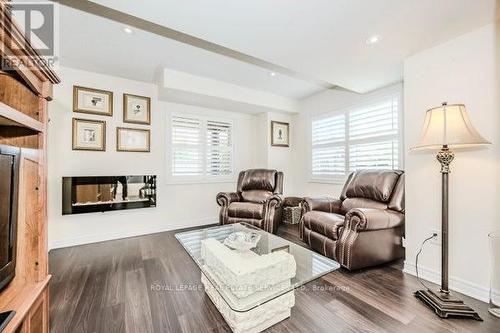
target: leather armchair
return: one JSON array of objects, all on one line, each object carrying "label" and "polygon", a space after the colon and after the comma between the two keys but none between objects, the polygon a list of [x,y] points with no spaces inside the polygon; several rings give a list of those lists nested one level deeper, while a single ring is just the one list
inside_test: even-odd
[{"label": "leather armchair", "polygon": [[377,265],[403,257],[402,237],[404,236],[404,219],[405,215],[404,200],[404,172],[389,170],[361,170],[350,174],[345,184],[339,199],[329,198],[304,198],[300,230],[301,238],[313,249],[337,261],[343,266],[351,270]]},{"label": "leather armchair", "polygon": [[240,172],[238,179],[237,191],[233,192],[222,192],[217,195],[217,202],[220,207],[219,220],[220,224],[227,224],[241,222],[245,222],[251,224],[271,233],[276,233],[281,220],[283,196],[283,173],[275,170],[255,169]]}]

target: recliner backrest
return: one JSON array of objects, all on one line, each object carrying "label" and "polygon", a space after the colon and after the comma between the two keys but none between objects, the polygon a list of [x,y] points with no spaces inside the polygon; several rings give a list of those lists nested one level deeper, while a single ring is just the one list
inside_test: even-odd
[{"label": "recliner backrest", "polygon": [[275,170],[259,169],[249,169],[251,170],[241,171],[238,180],[238,187],[237,191],[240,193],[244,201],[263,203],[271,196],[274,194],[282,194],[283,188],[283,173]]},{"label": "recliner backrest", "polygon": [[342,191],[340,198],[343,201],[341,210],[344,214],[352,208],[368,208],[389,209],[404,212],[404,172],[399,170],[360,170],[350,174]]}]

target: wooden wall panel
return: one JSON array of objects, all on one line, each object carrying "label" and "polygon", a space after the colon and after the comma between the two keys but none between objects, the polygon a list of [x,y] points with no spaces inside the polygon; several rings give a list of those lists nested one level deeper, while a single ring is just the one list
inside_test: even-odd
[{"label": "wooden wall panel", "polygon": [[48,176],[47,153],[47,143],[48,139],[46,129],[47,131],[48,115],[48,101],[40,96],[38,102],[38,106],[40,117],[40,121],[45,125],[43,131],[38,134],[38,160],[39,170],[38,168],[39,176],[37,195],[39,207],[39,221],[43,221],[43,223],[38,223],[38,232],[39,238],[38,243],[40,256],[39,257],[39,263],[38,267],[39,271],[39,280],[44,279],[48,274],[48,224],[47,201],[47,180]]},{"label": "wooden wall panel", "polygon": [[39,97],[20,82],[11,76],[3,72],[0,72],[0,85],[3,89],[0,89],[0,101],[25,114],[37,120],[40,120],[39,103]]},{"label": "wooden wall panel", "polygon": [[26,215],[23,222],[26,242],[23,250],[26,261],[25,272],[26,280],[31,283],[40,281],[39,272],[39,264],[41,255],[39,247],[39,236],[38,222],[40,218],[40,209],[38,199],[38,185],[39,181],[38,172],[38,163],[26,158],[24,160],[25,165],[23,172],[24,181],[21,185],[25,188],[24,203],[23,207]]},{"label": "wooden wall panel", "polygon": [[37,151],[31,151],[23,150],[20,165],[19,186],[17,244],[17,259],[15,284],[23,285],[37,282],[40,280],[38,272],[38,264],[40,255],[38,247],[38,220],[40,215],[38,201],[38,194],[36,188],[38,184],[38,172]]},{"label": "wooden wall panel", "polygon": [[46,289],[41,295],[30,311],[29,316],[28,322],[29,326],[28,333],[48,333],[48,294]]}]

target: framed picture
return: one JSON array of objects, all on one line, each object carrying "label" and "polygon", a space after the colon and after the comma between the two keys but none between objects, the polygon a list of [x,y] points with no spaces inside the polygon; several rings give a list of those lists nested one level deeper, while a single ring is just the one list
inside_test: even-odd
[{"label": "framed picture", "polygon": [[102,121],[89,120],[83,119],[73,118],[72,127],[72,149],[75,150],[102,151],[106,151],[106,122]]},{"label": "framed picture", "polygon": [[287,123],[272,121],[271,124],[271,145],[274,146],[285,147],[289,147],[289,124]]},{"label": "framed picture", "polygon": [[77,86],[73,86],[73,111],[75,112],[92,114],[106,116],[113,116],[113,93],[109,91],[100,90],[96,89],[88,88]]},{"label": "framed picture", "polygon": [[137,129],[118,127],[117,130],[117,151],[124,152],[150,152],[150,130],[141,129]]},{"label": "framed picture", "polygon": [[123,112],[123,121],[126,123],[144,124],[151,125],[151,99],[148,97],[139,96],[130,94],[123,94],[123,103],[124,107]]}]

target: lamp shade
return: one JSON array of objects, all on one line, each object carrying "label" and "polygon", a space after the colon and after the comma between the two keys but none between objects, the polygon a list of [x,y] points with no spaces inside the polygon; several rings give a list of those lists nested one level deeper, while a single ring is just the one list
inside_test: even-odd
[{"label": "lamp shade", "polygon": [[419,141],[416,146],[410,149],[440,149],[445,145],[451,148],[462,148],[488,144],[491,144],[478,133],[471,123],[464,104],[457,104],[449,105],[444,103],[439,107],[433,108],[427,111],[421,136]]}]

